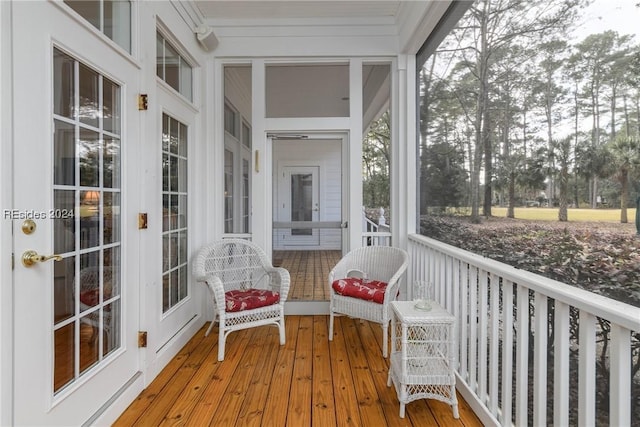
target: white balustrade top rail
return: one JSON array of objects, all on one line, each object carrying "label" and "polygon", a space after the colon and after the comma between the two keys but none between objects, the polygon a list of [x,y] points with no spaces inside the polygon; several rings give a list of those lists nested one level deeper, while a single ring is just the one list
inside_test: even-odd
[{"label": "white balustrade top rail", "polygon": [[427,246],[469,264],[497,274],[503,278],[522,285],[526,284],[528,288],[546,295],[551,298],[558,300],[580,309],[588,311],[593,315],[607,319],[628,329],[640,332],[640,308],[585,290],[533,273],[512,266],[444,243],[421,235],[410,235],[410,243]]}]

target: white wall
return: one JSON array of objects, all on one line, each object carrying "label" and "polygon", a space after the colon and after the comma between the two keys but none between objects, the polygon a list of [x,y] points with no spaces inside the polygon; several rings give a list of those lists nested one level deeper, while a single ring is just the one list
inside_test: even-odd
[{"label": "white wall", "polygon": [[[273,145],[273,157],[274,161],[273,174],[274,206],[273,215],[274,221],[278,221],[277,207],[275,202],[278,198],[277,174],[282,166],[319,166],[319,201],[320,209],[319,221],[341,221],[342,214],[341,189],[342,172],[341,167],[341,140],[310,139],[308,140],[285,140],[275,141]],[[319,229],[320,241],[319,246],[306,247],[302,246],[295,248],[301,250],[341,250],[341,229]],[[286,249],[280,230],[274,229],[273,234],[273,250]]]}]

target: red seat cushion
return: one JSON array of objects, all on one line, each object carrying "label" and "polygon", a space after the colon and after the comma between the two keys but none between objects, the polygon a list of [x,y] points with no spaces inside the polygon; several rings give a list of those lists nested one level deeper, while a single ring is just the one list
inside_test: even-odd
[{"label": "red seat cushion", "polygon": [[335,280],[332,284],[334,291],[340,295],[347,296],[374,302],[380,304],[382,304],[384,300],[384,296],[387,285],[387,283],[379,281],[353,277],[349,278]]},{"label": "red seat cushion", "polygon": [[249,289],[245,290],[233,290],[225,293],[225,303],[227,312],[235,312],[252,309],[272,305],[279,302],[279,293],[267,290],[255,289]]},{"label": "red seat cushion", "polygon": [[80,302],[86,306],[91,307],[96,306],[99,302],[99,288],[81,291],[80,296]]}]

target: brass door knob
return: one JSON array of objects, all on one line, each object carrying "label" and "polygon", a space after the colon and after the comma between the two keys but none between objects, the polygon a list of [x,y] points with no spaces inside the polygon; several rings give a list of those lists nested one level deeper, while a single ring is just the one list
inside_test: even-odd
[{"label": "brass door knob", "polygon": [[29,267],[33,265],[38,262],[44,262],[52,259],[55,261],[60,261],[63,259],[62,256],[55,254],[47,256],[39,255],[36,251],[32,250],[28,250],[23,253],[22,258],[22,262],[25,267]]}]

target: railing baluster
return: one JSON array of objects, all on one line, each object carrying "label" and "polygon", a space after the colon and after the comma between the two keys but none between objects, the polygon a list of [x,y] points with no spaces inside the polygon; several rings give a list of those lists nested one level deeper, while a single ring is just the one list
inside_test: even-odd
[{"label": "railing baluster", "polygon": [[529,289],[522,285],[518,285],[517,290],[517,330],[516,353],[516,414],[515,425],[520,426],[528,426],[528,378],[529,362],[528,362],[529,348]]},{"label": "railing baluster", "polygon": [[631,424],[630,414],[631,390],[631,362],[630,331],[616,324],[611,324],[610,339],[611,352],[610,357],[610,425],[615,426],[627,426]]},{"label": "railing baluster", "polygon": [[487,404],[487,386],[488,364],[488,359],[487,355],[488,351],[488,313],[489,308],[488,301],[488,273],[484,270],[480,270],[478,283],[479,301],[479,345],[478,359],[479,369],[479,377],[478,382],[479,390],[478,395],[483,403]]},{"label": "railing baluster", "polygon": [[514,307],[513,300],[513,282],[503,279],[502,318],[503,337],[502,344],[502,403],[501,408],[502,416],[501,421],[502,425],[509,426],[512,424],[512,397],[513,348],[513,311]]},{"label": "railing baluster", "polygon": [[[444,273],[442,278],[445,283],[451,283],[452,271],[452,258],[446,254],[444,257]],[[449,312],[453,314],[453,292],[452,286],[445,286],[446,298],[446,307]]]},{"label": "railing baluster", "polygon": [[547,424],[546,416],[547,412],[547,345],[548,323],[548,300],[546,295],[536,292],[535,297],[534,341],[534,372],[533,377],[534,397],[533,426],[542,426]]},{"label": "railing baluster", "polygon": [[555,315],[554,330],[554,377],[553,384],[554,388],[553,403],[554,426],[564,426],[569,425],[569,380],[570,324],[569,320],[570,308],[568,305],[558,301],[555,301],[554,311]]},{"label": "railing baluster", "polygon": [[461,278],[460,282],[461,286],[460,290],[461,296],[461,303],[459,319],[460,341],[460,375],[469,383],[471,383],[468,375],[469,371],[468,344],[468,334],[470,322],[469,301],[469,288],[468,284],[469,276],[469,265],[461,261],[460,264],[460,272]]},{"label": "railing baluster", "polygon": [[436,266],[438,265],[439,253],[434,251],[432,256],[429,262],[428,272],[429,278],[430,283],[432,283],[434,287],[434,294],[435,300],[441,303],[440,296],[440,290],[441,286],[440,282],[437,278]]},{"label": "railing baluster", "polygon": [[590,427],[595,425],[595,410],[596,404],[595,400],[596,392],[595,394],[596,386],[595,382],[596,376],[595,370],[596,356],[596,317],[582,310],[581,309],[579,317],[579,370],[578,387],[579,391],[578,404],[578,422],[580,426]]},{"label": "railing baluster", "polygon": [[470,318],[469,322],[470,326],[470,347],[469,356],[470,378],[469,378],[471,389],[478,394],[478,379],[477,375],[478,355],[477,349],[478,345],[478,328],[479,330],[478,319],[477,292],[478,269],[474,266],[471,266],[471,275],[469,283],[470,305],[470,310],[469,312]]},{"label": "railing baluster", "polygon": [[451,271],[452,293],[452,314],[457,318],[459,318],[460,304],[460,291],[461,287],[460,278],[460,271],[461,265],[460,261],[452,257],[451,260]]},{"label": "railing baluster", "polygon": [[500,292],[499,287],[499,282],[500,278],[494,274],[490,274],[490,326],[489,343],[490,347],[489,354],[489,392],[488,399],[490,412],[495,416],[498,417],[499,391],[498,385],[499,375],[499,322],[500,318],[499,311],[499,296]]}]

